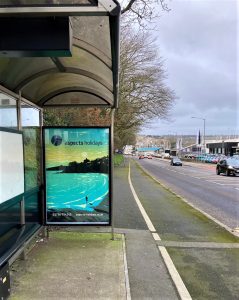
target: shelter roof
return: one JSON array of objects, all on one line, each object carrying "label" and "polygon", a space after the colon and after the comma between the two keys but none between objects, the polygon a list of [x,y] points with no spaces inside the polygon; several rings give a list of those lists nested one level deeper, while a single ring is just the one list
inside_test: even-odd
[{"label": "shelter roof", "polygon": [[13,18],[13,23],[15,17],[29,17],[40,16],[44,17],[57,16],[71,16],[70,21],[73,33],[72,44],[72,57],[6,57],[2,54],[0,58],[0,85],[15,93],[21,92],[22,96],[41,107],[45,106],[84,105],[103,105],[113,107],[117,107],[118,103],[118,74],[119,52],[119,25],[120,5],[114,0],[66,0],[54,1],[39,0],[35,1],[23,0],[17,1],[18,5],[15,5],[16,1],[6,0],[2,0],[0,6],[0,18],[8,17]]}]

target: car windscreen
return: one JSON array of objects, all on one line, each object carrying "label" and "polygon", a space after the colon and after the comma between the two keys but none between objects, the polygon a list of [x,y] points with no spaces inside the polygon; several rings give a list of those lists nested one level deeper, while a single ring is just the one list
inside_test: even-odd
[{"label": "car windscreen", "polygon": [[227,164],[232,166],[239,167],[239,160],[234,158],[229,159],[231,158],[227,159]]}]

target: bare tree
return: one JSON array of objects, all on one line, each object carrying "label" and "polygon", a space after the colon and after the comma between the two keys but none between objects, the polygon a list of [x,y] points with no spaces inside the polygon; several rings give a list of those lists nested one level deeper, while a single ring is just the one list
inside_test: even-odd
[{"label": "bare tree", "polygon": [[141,30],[136,32],[128,26],[123,26],[121,30],[121,50],[120,87],[120,106],[116,113],[115,134],[119,136],[119,141],[122,141],[125,135],[132,136],[132,133],[136,133],[143,124],[153,118],[166,118],[173,103],[175,98],[175,93],[164,84],[165,74],[161,60],[158,55],[157,46],[155,42],[149,33]]},{"label": "bare tree", "polygon": [[159,17],[159,10],[160,8],[165,11],[170,11],[168,4],[169,0],[122,0],[121,3],[122,8],[121,13],[123,15],[127,15],[127,18],[132,22],[136,22],[141,26],[142,26],[156,18]]}]

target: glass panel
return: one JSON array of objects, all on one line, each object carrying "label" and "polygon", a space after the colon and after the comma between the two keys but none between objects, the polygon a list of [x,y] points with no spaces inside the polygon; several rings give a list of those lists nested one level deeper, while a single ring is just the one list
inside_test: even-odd
[{"label": "glass panel", "polygon": [[40,111],[22,102],[21,110],[22,118],[22,126],[24,142],[24,152],[25,174],[25,190],[27,191],[40,185]]},{"label": "glass panel", "polygon": [[30,193],[26,193],[25,196],[25,213],[26,211],[25,217],[26,223],[40,223],[40,218],[41,214],[39,208],[39,199],[40,195],[38,187],[37,189],[33,189]]},{"label": "glass panel", "polygon": [[0,92],[0,127],[14,128],[15,130],[17,127],[17,104],[16,99],[13,98],[5,94]]},{"label": "glass panel", "polygon": [[28,105],[24,103],[21,108],[22,118],[22,127],[39,127],[40,125],[40,115],[39,110]]},{"label": "glass panel", "polygon": [[0,250],[2,246],[1,240],[1,237],[12,229],[19,225],[20,221],[20,205],[19,203],[20,199],[12,199],[14,200],[10,200],[6,203],[0,204]]},{"label": "glass panel", "polygon": [[2,0],[0,4],[0,7],[12,7],[31,6],[46,6],[50,7],[69,6],[96,6],[98,5],[98,1],[88,0],[20,0],[16,2],[15,0]]}]

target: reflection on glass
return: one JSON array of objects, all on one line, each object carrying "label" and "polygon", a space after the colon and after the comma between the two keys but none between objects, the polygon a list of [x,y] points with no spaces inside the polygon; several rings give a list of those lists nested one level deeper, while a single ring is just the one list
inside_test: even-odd
[{"label": "reflection on glass", "polygon": [[17,104],[16,99],[13,98],[3,93],[0,93],[0,127],[15,128],[16,130],[17,126]]},{"label": "reflection on glass", "polygon": [[22,125],[24,145],[25,181],[25,187],[26,191],[31,190],[29,189],[36,188],[40,183],[40,111],[24,103],[22,103],[21,110]]},{"label": "reflection on glass", "polygon": [[39,110],[36,109],[24,103],[21,107],[22,121],[22,126],[25,127],[39,127],[40,125],[40,121]]}]

